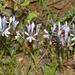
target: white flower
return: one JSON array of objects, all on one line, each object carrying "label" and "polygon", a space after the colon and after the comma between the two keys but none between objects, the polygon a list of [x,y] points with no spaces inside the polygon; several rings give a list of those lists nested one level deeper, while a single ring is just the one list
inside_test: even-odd
[{"label": "white flower", "polygon": [[45,38],[48,38],[49,40],[49,34],[47,30],[45,29],[44,28],[44,33],[46,33],[42,36]]},{"label": "white flower", "polygon": [[[67,23],[67,20],[64,25],[61,25],[59,21],[58,26],[58,36],[60,37],[62,35],[66,35],[64,36],[65,40],[64,38],[65,42],[68,38],[68,36],[70,29]],[[64,34],[62,34],[62,31],[64,31]]]},{"label": "white flower", "polygon": [[19,21],[16,20],[15,16],[11,17],[10,16],[9,23],[10,26],[12,22],[13,28],[14,31],[17,26],[19,22]]},{"label": "white flower", "polygon": [[19,32],[20,31],[16,31],[16,34],[15,39],[17,39],[21,36]]},{"label": "white flower", "polygon": [[30,43],[33,42],[31,41],[36,39],[32,36],[30,36],[25,39],[29,40]]},{"label": "white flower", "polygon": [[71,41],[75,41],[75,37],[74,36],[71,40]]},{"label": "white flower", "polygon": [[7,26],[7,22],[8,23],[5,16],[2,18],[0,15],[0,31],[2,36],[4,36],[4,34],[7,38],[10,33],[9,31],[10,27]]},{"label": "white flower", "polygon": [[9,27],[3,31],[2,35],[3,37],[5,35],[7,38],[10,33],[9,31],[10,27]]},{"label": "white flower", "polygon": [[71,32],[70,36],[74,36]]},{"label": "white flower", "polygon": [[65,32],[65,42],[67,40],[68,36],[68,34],[70,30],[69,26],[67,25],[67,21],[66,21],[62,28]]},{"label": "white flower", "polygon": [[58,24],[58,36],[63,46],[64,46],[65,42],[68,42],[68,36],[70,29],[67,23],[67,20],[64,25],[61,25],[59,21]]},{"label": "white flower", "polygon": [[25,34],[29,37],[26,38],[31,44],[32,40],[36,40],[36,38],[34,38],[38,35],[40,28],[41,24],[37,24],[36,27],[36,33],[34,33],[34,31],[35,25],[33,21],[30,25],[30,22],[27,26],[26,24],[27,30],[26,32],[25,30]]},{"label": "white flower", "polygon": [[71,38],[71,46],[75,45],[75,35],[72,35]]}]

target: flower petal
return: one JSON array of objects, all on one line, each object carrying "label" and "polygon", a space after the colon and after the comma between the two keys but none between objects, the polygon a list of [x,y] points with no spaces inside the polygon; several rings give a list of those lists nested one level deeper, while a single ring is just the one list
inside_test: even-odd
[{"label": "flower petal", "polygon": [[19,21],[15,21],[13,27],[13,29],[15,29],[19,23]]},{"label": "flower petal", "polygon": [[31,29],[30,27],[30,24],[25,26],[27,26],[27,30],[29,34]]},{"label": "flower petal", "polygon": [[21,35],[18,30],[17,32],[16,30],[16,34],[15,39],[18,39]]},{"label": "flower petal", "polygon": [[0,30],[2,33],[2,19],[0,15]]},{"label": "flower petal", "polygon": [[75,37],[70,40],[74,41],[75,39]]},{"label": "flower petal", "polygon": [[11,16],[9,19],[9,23],[11,24],[13,20],[13,18]]},{"label": "flower petal", "polygon": [[70,36],[74,36],[75,35],[71,33]]},{"label": "flower petal", "polygon": [[39,34],[37,33],[36,33],[32,36],[37,36]]},{"label": "flower petal", "polygon": [[26,38],[31,44],[32,40],[35,40],[35,38],[31,36],[30,36]]},{"label": "flower petal", "polygon": [[37,24],[36,28],[36,32],[39,33],[40,28],[41,24]]},{"label": "flower petal", "polygon": [[2,30],[4,31],[7,27],[7,23],[10,23],[8,22],[7,21],[5,15],[2,19]]},{"label": "flower petal", "polygon": [[33,33],[35,25],[34,22],[32,22],[31,27],[31,33]]},{"label": "flower petal", "polygon": [[26,38],[31,44],[32,40],[31,36],[30,36]]},{"label": "flower petal", "polygon": [[33,36],[32,38],[31,36],[32,40],[36,40]]},{"label": "flower petal", "polygon": [[8,30],[11,28],[9,26],[2,34],[3,37],[5,35],[7,38],[10,33]]},{"label": "flower petal", "polygon": [[47,35],[48,33],[48,32],[45,28],[44,31]]},{"label": "flower petal", "polygon": [[25,33],[28,37],[30,35],[25,31]]}]

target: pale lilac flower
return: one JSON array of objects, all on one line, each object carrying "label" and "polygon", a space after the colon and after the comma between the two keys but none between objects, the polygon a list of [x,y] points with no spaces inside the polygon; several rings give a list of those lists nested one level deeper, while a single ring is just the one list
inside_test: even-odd
[{"label": "pale lilac flower", "polygon": [[58,23],[58,37],[60,37],[61,33],[61,25],[59,21]]},{"label": "pale lilac flower", "polygon": [[2,18],[0,15],[0,31],[4,31],[7,27],[7,23],[8,23],[5,16]]},{"label": "pale lilac flower", "polygon": [[70,29],[68,25],[67,24],[67,20],[63,26],[62,25],[62,30],[64,30],[65,34],[65,42],[67,40]]},{"label": "pale lilac flower", "polygon": [[40,28],[41,24],[37,24],[36,27],[36,33],[34,33],[34,31],[35,25],[33,21],[30,25],[30,22],[29,25],[26,25],[27,29],[27,31],[25,31],[25,34],[29,37],[26,38],[30,43],[34,40],[36,40],[36,36],[38,35]]},{"label": "pale lilac flower", "polygon": [[45,29],[44,30],[45,35],[44,33],[43,37],[45,38],[48,38],[49,40],[49,35],[50,37],[49,32]]},{"label": "pale lilac flower", "polygon": [[37,36],[40,30],[40,28],[41,24],[37,24],[36,29],[36,34],[35,32],[34,36]]},{"label": "pale lilac flower", "polygon": [[36,28],[36,32],[39,33],[40,27],[41,24],[37,24]]},{"label": "pale lilac flower", "polygon": [[61,25],[59,21],[58,24],[58,36],[60,40],[62,45],[64,46],[65,44],[68,40],[68,36],[70,28],[69,27],[67,24],[67,20],[64,25]]},{"label": "pale lilac flower", "polygon": [[9,21],[9,25],[13,24],[11,25],[13,25],[13,30],[15,30],[15,29],[19,23],[19,21],[17,21],[15,16],[11,17],[10,17]]},{"label": "pale lilac flower", "polygon": [[9,30],[10,28],[11,27],[7,26],[7,24],[8,23],[5,16],[2,18],[0,15],[0,31],[2,36],[4,36],[4,34],[7,38],[10,33]]}]

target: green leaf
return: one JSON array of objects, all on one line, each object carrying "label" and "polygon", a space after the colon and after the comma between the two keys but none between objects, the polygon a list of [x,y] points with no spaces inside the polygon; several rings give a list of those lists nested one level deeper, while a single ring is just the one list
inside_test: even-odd
[{"label": "green leaf", "polygon": [[0,11],[2,11],[4,7],[3,8],[2,4],[0,4]]},{"label": "green leaf", "polygon": [[14,10],[17,11],[19,9],[17,5],[15,3]]},{"label": "green leaf", "polygon": [[56,66],[55,65],[53,66],[54,65],[50,66],[44,65],[43,68],[44,75],[54,75],[54,74],[56,70]]},{"label": "green leaf", "polygon": [[31,53],[30,52],[31,56],[31,57],[35,65],[35,56]]},{"label": "green leaf", "polygon": [[38,14],[35,10],[34,12],[29,12],[28,17],[27,15],[27,20],[31,21],[33,18],[38,16]]},{"label": "green leaf", "polygon": [[9,64],[11,62],[11,58],[10,57],[6,57],[1,60],[0,61],[4,64]]},{"label": "green leaf", "polygon": [[15,67],[14,70],[14,75],[19,75],[19,71],[18,67]]},{"label": "green leaf", "polygon": [[21,4],[26,7],[27,6],[28,6],[30,2],[28,1],[30,0],[23,0],[25,1]]}]

